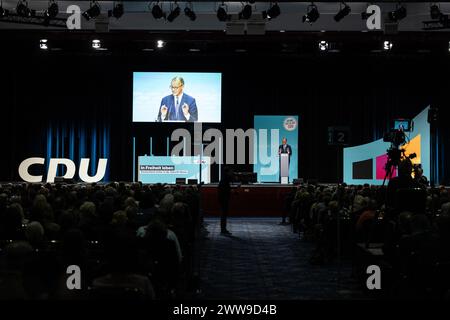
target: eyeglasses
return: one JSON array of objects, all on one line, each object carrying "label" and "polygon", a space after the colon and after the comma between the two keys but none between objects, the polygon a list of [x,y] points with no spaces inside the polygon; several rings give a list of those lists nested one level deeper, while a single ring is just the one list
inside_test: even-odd
[{"label": "eyeglasses", "polygon": [[175,86],[169,86],[169,89],[176,90],[180,88],[181,87],[183,86],[173,87]]}]

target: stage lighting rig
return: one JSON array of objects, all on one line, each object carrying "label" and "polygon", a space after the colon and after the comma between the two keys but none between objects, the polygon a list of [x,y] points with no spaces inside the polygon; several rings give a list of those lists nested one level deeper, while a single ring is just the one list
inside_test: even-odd
[{"label": "stage lighting rig", "polygon": [[407,16],[407,12],[406,7],[402,6],[404,5],[399,4],[394,11],[389,12],[389,14],[388,15],[390,20],[396,22],[403,19]]},{"label": "stage lighting rig", "polygon": [[[181,9],[179,7],[177,2],[173,3],[175,4],[171,3],[170,8],[171,6],[171,10],[168,16],[167,17],[167,21],[172,22],[177,18],[180,14]],[[173,7],[174,6],[176,7]]]},{"label": "stage lighting rig", "polygon": [[263,19],[267,19],[270,20],[277,17],[281,14],[281,11],[279,5],[276,3],[270,6],[270,8],[266,11],[262,11],[262,13]]},{"label": "stage lighting rig", "polygon": [[34,17],[35,15],[35,10],[31,10],[28,6],[28,2],[25,0],[19,0],[18,4],[17,2],[16,11],[17,15],[21,17],[27,17],[25,18]]},{"label": "stage lighting rig", "polygon": [[44,16],[50,18],[50,19],[54,18],[58,15],[59,11],[58,5],[55,0],[50,0],[49,3],[48,9],[44,11]]},{"label": "stage lighting rig", "polygon": [[112,16],[116,18],[117,19],[121,18],[124,13],[124,10],[123,3],[121,2],[118,3],[114,3],[114,5],[113,10],[109,10],[108,12],[108,16],[110,17]]},{"label": "stage lighting rig", "polygon": [[308,6],[307,11],[307,12],[303,17],[302,19],[303,23],[307,22],[311,24],[317,21],[317,20],[320,16],[317,6],[312,3],[312,4]]},{"label": "stage lighting rig", "polygon": [[98,1],[91,1],[90,6],[90,8],[81,15],[85,18],[85,19],[89,21],[90,19],[95,18],[100,15],[101,11],[100,5],[96,2]]},{"label": "stage lighting rig", "polygon": [[344,2],[343,1],[340,5],[340,9],[338,13],[334,16],[334,20],[337,22],[338,22],[348,15],[350,14],[351,10],[350,6],[348,5]]},{"label": "stage lighting rig", "polygon": [[162,6],[159,5],[159,1],[158,1],[154,4],[153,5],[151,11],[152,12],[152,16],[156,19],[166,18],[166,13],[162,10]]},{"label": "stage lighting rig", "polygon": [[67,28],[67,18],[58,18],[57,16],[59,12],[58,5],[56,0],[49,0],[47,9],[40,14],[36,14],[36,10],[30,8],[26,0],[19,0],[13,13],[8,10],[3,8],[3,1],[0,1],[0,18],[2,21],[18,23],[26,25],[41,25],[48,26],[50,25],[56,27]]},{"label": "stage lighting rig", "polygon": [[252,14],[252,6],[247,2],[248,3],[244,5],[242,11],[238,13],[239,19],[247,19],[247,20],[251,18]]},{"label": "stage lighting rig", "polygon": [[231,20],[231,14],[230,16],[227,12],[227,7],[223,1],[222,4],[218,7],[217,12],[217,16],[218,20],[223,22]]},{"label": "stage lighting rig", "polygon": [[193,5],[192,2],[188,2],[187,4],[186,2],[186,6],[184,10],[185,15],[192,21],[195,21],[196,19],[196,15],[193,9]]},{"label": "stage lighting rig", "polygon": [[435,30],[450,29],[450,20],[448,15],[446,14],[441,14],[439,18],[440,19],[434,20],[424,21],[422,22],[424,26],[422,29],[425,30]]},{"label": "stage lighting rig", "polygon": [[440,18],[442,14],[438,5],[434,4],[433,3],[430,7],[430,17],[435,20],[440,19]]}]

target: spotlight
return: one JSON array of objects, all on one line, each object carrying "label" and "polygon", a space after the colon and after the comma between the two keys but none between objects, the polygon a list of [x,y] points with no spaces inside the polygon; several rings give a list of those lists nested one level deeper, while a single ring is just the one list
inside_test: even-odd
[{"label": "spotlight", "polygon": [[19,1],[16,7],[16,11],[19,16],[24,17],[31,17],[35,15],[35,10],[33,10],[29,9],[28,4],[26,0],[22,1],[23,0],[19,0]]},{"label": "spotlight", "polygon": [[165,44],[166,43],[162,40],[157,40],[157,48],[163,48]]},{"label": "spotlight", "polygon": [[124,14],[124,8],[122,3],[118,3],[114,5],[113,10],[109,10],[108,12],[108,16],[110,17],[112,16],[118,19]]},{"label": "spotlight", "polygon": [[49,49],[48,48],[47,41],[49,40],[45,39],[41,39],[40,42],[40,49],[45,50]]},{"label": "spotlight", "polygon": [[342,5],[344,5],[343,9],[341,5],[340,10],[334,17],[334,19],[337,23],[338,22],[344,18],[346,16],[350,14],[351,10],[350,6],[342,2]]},{"label": "spotlight", "polygon": [[322,51],[327,51],[329,47],[329,45],[327,41],[320,41],[318,45],[319,46],[319,50]]},{"label": "spotlight", "polygon": [[251,5],[247,3],[243,8],[241,12],[239,14],[239,19],[249,19],[251,17],[252,13],[252,9]]},{"label": "spotlight", "polygon": [[383,49],[386,51],[391,50],[393,46],[393,43],[390,41],[384,41],[383,45]]},{"label": "spotlight", "polygon": [[191,2],[190,2],[188,3],[187,3],[185,8],[184,11],[185,15],[192,21],[195,21],[196,19],[196,15],[194,11],[193,10],[193,6]]},{"label": "spotlight", "polygon": [[450,42],[449,40],[448,49],[449,54],[450,52]]},{"label": "spotlight", "polygon": [[439,20],[442,15],[442,12],[441,12],[439,7],[435,4],[430,6],[430,15],[431,19],[437,20],[438,18]]},{"label": "spotlight", "polygon": [[318,10],[316,5],[312,4],[310,5],[309,5],[307,9],[307,13],[303,16],[303,23],[306,22],[310,23],[311,24],[315,22],[320,16],[320,14]]},{"label": "spotlight", "polygon": [[225,21],[229,21],[231,18],[231,14],[230,16],[227,12],[227,7],[223,2],[219,7],[217,10],[217,16],[218,20],[223,22]]},{"label": "spotlight", "polygon": [[267,11],[263,11],[262,13],[263,19],[267,19],[266,18],[270,20],[279,16],[281,12],[280,9],[280,8],[276,2],[275,4],[270,7]]},{"label": "spotlight", "polygon": [[89,21],[90,19],[95,18],[100,15],[101,11],[99,4],[95,1],[91,1],[90,8],[81,15],[85,18],[85,19]]},{"label": "spotlight", "polygon": [[96,49],[100,49],[101,47],[101,41],[97,39],[93,39],[95,40],[92,40],[92,48]]},{"label": "spotlight", "polygon": [[[177,3],[175,3],[176,6],[173,10],[171,7],[171,11],[167,17],[167,19],[169,22],[173,22],[179,15],[181,10],[180,9]],[[172,5],[171,6],[172,8]]]},{"label": "spotlight", "polygon": [[54,1],[56,0],[52,0],[48,2],[50,3],[49,4],[48,8],[44,13],[45,17],[47,17],[51,19],[54,18],[58,15],[59,11],[58,4]]},{"label": "spotlight", "polygon": [[162,8],[159,4],[159,0],[157,3],[153,5],[152,10],[151,9],[153,17],[156,19],[166,18],[166,14],[163,12]]},{"label": "spotlight", "polygon": [[397,6],[396,10],[389,12],[389,19],[392,21],[398,21],[404,19],[407,15],[407,11],[405,7],[401,5]]}]

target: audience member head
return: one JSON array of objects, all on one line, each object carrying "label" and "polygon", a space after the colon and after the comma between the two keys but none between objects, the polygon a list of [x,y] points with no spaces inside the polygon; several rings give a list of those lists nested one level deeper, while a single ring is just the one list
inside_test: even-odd
[{"label": "audience member head", "polygon": [[404,211],[400,213],[398,217],[398,225],[400,234],[405,235],[410,234],[411,232],[411,220],[413,215],[414,214],[408,211]]},{"label": "audience member head", "polygon": [[94,203],[92,202],[87,201],[82,204],[80,208],[80,222],[83,223],[89,222],[95,219],[96,217],[96,208]]},{"label": "audience member head", "polygon": [[168,213],[171,212],[172,207],[174,203],[174,196],[171,194],[166,194],[160,202],[160,209],[164,212]]},{"label": "audience member head", "polygon": [[21,205],[17,203],[13,203],[7,208],[4,219],[5,227],[10,230],[16,230],[22,227],[22,223],[24,222],[24,216],[23,209]]},{"label": "audience member head", "polygon": [[430,223],[428,219],[425,215],[426,214],[417,214],[412,216],[411,221],[411,233],[413,234],[422,233],[428,231],[430,228]]},{"label": "audience member head", "polygon": [[447,203],[442,204],[441,209],[441,215],[444,215],[449,216],[450,214],[450,202],[445,202]]},{"label": "audience member head", "polygon": [[126,226],[126,225],[128,221],[127,215],[125,211],[119,210],[121,211],[118,211],[114,212],[113,217],[111,221],[111,224],[115,226]]},{"label": "audience member head", "polygon": [[125,201],[124,203],[124,207],[132,206],[137,207],[138,207],[138,205],[136,201],[133,197],[128,197]]},{"label": "audience member head", "polygon": [[27,224],[25,228],[25,234],[26,238],[31,245],[35,247],[37,247],[41,244],[44,239],[44,229],[40,222],[34,221],[32,222]]}]

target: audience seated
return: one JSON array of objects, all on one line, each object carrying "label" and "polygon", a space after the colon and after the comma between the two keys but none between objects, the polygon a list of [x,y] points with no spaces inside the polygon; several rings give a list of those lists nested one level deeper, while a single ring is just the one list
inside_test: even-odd
[{"label": "audience seated", "polygon": [[[179,280],[193,277],[192,259],[195,241],[201,220],[198,191],[195,187],[175,188],[160,184],[149,186],[138,183],[115,183],[72,185],[48,184],[0,184],[0,250],[0,293],[0,297],[27,299],[67,299],[112,298],[116,295],[134,297],[138,299],[162,299],[182,296],[187,289],[186,283]],[[71,265],[78,265],[82,271],[82,290],[67,290],[67,267]]]}]

